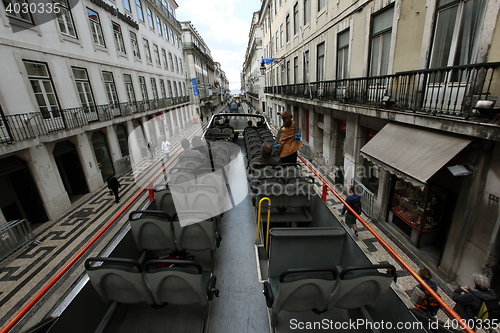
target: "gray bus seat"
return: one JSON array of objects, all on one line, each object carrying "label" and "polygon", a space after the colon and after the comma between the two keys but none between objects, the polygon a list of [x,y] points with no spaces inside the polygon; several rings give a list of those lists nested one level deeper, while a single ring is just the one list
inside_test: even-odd
[{"label": "gray bus seat", "polygon": [[[169,215],[172,220],[176,219],[176,208],[172,194],[171,190],[172,186],[167,186],[166,188],[159,190],[155,190],[154,195],[156,208],[164,212]],[[182,191],[182,188],[178,189]]]},{"label": "gray bus seat", "polygon": [[190,182],[194,182],[195,176],[192,169],[186,168],[177,167],[175,168],[174,168],[170,171],[168,183],[171,184],[178,185],[182,185],[185,183]]},{"label": "gray bus seat", "polygon": [[264,294],[266,298],[266,303],[268,307],[272,308],[271,324],[274,328],[277,323],[277,315],[281,310],[293,312],[314,311],[320,311],[325,309],[329,298],[337,283],[337,273],[334,267],[330,269],[288,269],[280,274],[279,278],[274,277],[270,278],[270,282],[264,282]]},{"label": "gray bus seat", "polygon": [[216,288],[216,277],[209,272],[203,272],[201,267],[197,262],[188,260],[151,260],[144,265],[146,279],[151,289],[155,301],[157,305],[167,304],[180,305],[186,305],[197,304],[203,307],[203,318],[206,319],[208,315],[208,302],[212,300],[214,296],[219,297],[219,292]]},{"label": "gray bus seat", "polygon": [[[154,305],[155,303],[153,296],[144,279],[141,266],[137,261],[129,259],[98,257],[92,257],[85,260],[85,268],[91,283],[103,301],[106,302],[115,301],[119,303],[132,304],[145,302],[150,305]],[[92,266],[92,262],[102,262],[103,264],[99,266]]]},{"label": "gray bus seat", "polygon": [[193,219],[193,223],[185,226],[181,226],[180,222],[174,222],[174,229],[177,247],[181,251],[209,251],[210,255],[210,267],[213,269],[215,265],[215,259],[216,249],[220,244],[221,238],[220,234],[217,230],[217,223],[211,219],[209,215],[202,211],[190,210],[188,211],[180,211],[179,215],[183,221],[190,223],[190,219]]},{"label": "gray bus seat", "polygon": [[[339,273],[339,279],[337,287],[330,297],[327,306],[327,310],[332,310],[333,308],[352,309],[357,309],[365,306],[370,307],[374,307],[381,296],[389,289],[391,282],[397,279],[395,267],[389,264],[378,264],[380,265],[357,266],[353,266],[343,269]],[[378,271],[383,269],[383,272]]]},{"label": "gray bus seat", "polygon": [[274,228],[270,230],[269,259],[269,277],[279,277],[282,272],[291,269],[300,269],[313,267],[317,269],[324,269],[328,270],[341,264],[341,260],[346,232],[343,228],[325,227],[317,227],[313,228]]},{"label": "gray bus seat", "polygon": [[274,228],[270,230],[269,261],[269,279],[264,285],[264,291],[266,298],[267,306],[272,308],[271,325],[276,326],[278,313],[282,310],[289,311],[324,310],[336,284],[335,268],[340,265],[346,233],[343,228]]},{"label": "gray bus seat", "polygon": [[[160,257],[158,256],[166,255],[176,250],[174,230],[171,217],[166,213],[160,210],[138,210],[130,213],[129,220],[134,241],[139,251],[151,251],[153,256]],[[140,215],[140,217],[135,216]]]}]

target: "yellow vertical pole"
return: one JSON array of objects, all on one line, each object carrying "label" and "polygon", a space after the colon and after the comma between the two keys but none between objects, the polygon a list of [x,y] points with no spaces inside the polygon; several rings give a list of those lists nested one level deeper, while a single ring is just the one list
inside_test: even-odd
[{"label": "yellow vertical pole", "polygon": [[258,204],[257,222],[256,239],[256,243],[257,245],[260,240],[260,232],[261,216],[262,202],[266,200],[268,201],[268,223],[269,225],[270,216],[271,204],[271,200],[267,197],[265,197],[261,199],[260,200]]}]

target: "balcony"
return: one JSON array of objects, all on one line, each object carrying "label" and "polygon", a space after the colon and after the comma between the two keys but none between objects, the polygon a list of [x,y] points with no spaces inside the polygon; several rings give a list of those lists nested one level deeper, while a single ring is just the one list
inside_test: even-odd
[{"label": "balcony", "polygon": [[158,109],[189,102],[189,96],[178,97],[145,101],[129,102],[94,106],[90,107],[82,107],[43,112],[34,112],[22,114],[0,116],[0,143],[12,143],[28,139],[32,139],[44,135],[66,131],[95,123],[99,123],[119,118],[150,111],[155,113]]},{"label": "balcony", "polygon": [[385,76],[357,78],[266,87],[264,92],[268,94],[283,95],[332,102],[337,102],[415,113],[430,114],[435,116],[458,117],[463,119],[478,118],[489,121],[498,119],[499,109],[481,110],[474,108],[478,100],[496,100],[500,94],[500,91],[493,90],[492,86],[498,88],[498,80],[500,62],[496,62],[434,69],[426,69],[403,72]]}]

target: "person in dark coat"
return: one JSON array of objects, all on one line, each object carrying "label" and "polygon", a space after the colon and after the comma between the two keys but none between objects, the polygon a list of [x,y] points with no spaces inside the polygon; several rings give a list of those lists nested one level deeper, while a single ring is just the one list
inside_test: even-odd
[{"label": "person in dark coat", "polygon": [[110,189],[113,193],[115,196],[115,203],[119,203],[119,189],[121,186],[121,185],[118,180],[113,171],[109,171],[108,174],[109,177],[108,177],[107,181],[108,185],[108,189]]},{"label": "person in dark coat", "polygon": [[[349,190],[349,194],[345,201],[356,213],[361,214],[361,196],[355,193],[354,186],[350,186]],[[343,215],[347,212],[345,219],[346,224],[353,229],[356,236],[358,236],[357,226],[356,224],[357,218],[347,208],[345,204],[343,208],[341,214]]]},{"label": "person in dark coat", "polygon": [[467,286],[458,287],[453,293],[452,298],[456,303],[454,310],[456,311],[459,316],[466,320],[473,320],[478,313],[483,301],[494,300],[496,299],[496,294],[490,287],[489,279],[483,275],[475,273],[473,276],[473,280],[475,287],[471,288]]}]

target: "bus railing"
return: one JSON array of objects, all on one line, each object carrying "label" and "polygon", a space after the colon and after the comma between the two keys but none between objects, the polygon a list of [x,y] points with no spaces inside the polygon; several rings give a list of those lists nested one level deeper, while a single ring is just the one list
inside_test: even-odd
[{"label": "bus railing", "polygon": [[435,298],[441,307],[442,310],[446,312],[448,316],[455,320],[467,333],[475,333],[475,331],[469,327],[465,322],[437,293],[404,261],[398,253],[394,251],[390,245],[382,238],[378,234],[360,215],[355,212],[321,175],[312,168],[306,160],[299,156],[299,158],[315,175],[331,192],[335,196],[343,203],[357,219],[376,239],[384,248],[402,267],[405,270],[412,275],[426,292],[431,296]]}]

